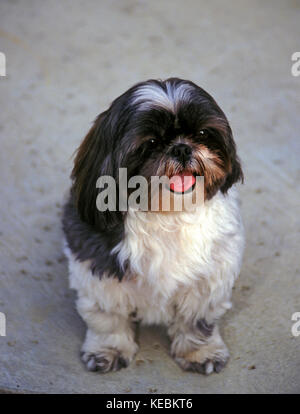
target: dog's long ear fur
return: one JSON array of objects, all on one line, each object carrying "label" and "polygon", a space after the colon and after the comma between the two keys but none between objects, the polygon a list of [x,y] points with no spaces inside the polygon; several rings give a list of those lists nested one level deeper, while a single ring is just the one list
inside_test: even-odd
[{"label": "dog's long ear fur", "polygon": [[228,134],[227,138],[228,140],[227,144],[229,160],[230,170],[226,178],[225,182],[221,188],[221,192],[225,193],[229,190],[232,185],[239,181],[244,182],[244,177],[240,161],[238,155],[237,157],[236,147],[232,134],[231,128],[229,126],[228,128]]},{"label": "dog's long ear fur", "polygon": [[101,176],[106,175],[115,177],[115,168],[113,154],[114,141],[111,129],[107,120],[109,110],[99,115],[77,151],[74,163],[74,166],[71,177],[73,181],[72,190],[77,209],[82,220],[100,230],[104,230],[119,224],[122,220],[121,212],[115,211],[110,211],[100,212],[96,206],[96,200],[98,193],[96,186],[97,179]]}]

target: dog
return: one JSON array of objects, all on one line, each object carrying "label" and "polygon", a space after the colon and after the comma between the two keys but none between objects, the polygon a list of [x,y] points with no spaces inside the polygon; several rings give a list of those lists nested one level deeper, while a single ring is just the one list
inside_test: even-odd
[{"label": "dog", "polygon": [[[88,326],[80,357],[87,369],[104,373],[128,366],[138,351],[135,328],[137,323],[166,325],[171,345],[170,354],[183,370],[207,374],[221,371],[228,361],[229,352],[220,335],[218,324],[220,318],[231,306],[231,296],[233,285],[240,272],[244,245],[244,233],[236,184],[243,181],[243,174],[229,122],[217,103],[208,93],[191,81],[174,78],[164,80],[150,80],[136,84],[112,102],[109,108],[98,116],[77,151],[71,176],[72,182],[69,198],[64,207],[63,226],[65,237],[65,253],[68,259],[70,287],[77,291],[77,310]],[[195,193],[195,177],[203,177],[203,201],[193,209],[146,211],[128,206],[127,212],[116,209],[101,211],[97,207],[98,188],[97,181],[100,177],[112,177],[119,187],[118,171],[125,168],[129,178],[140,175],[149,183],[152,176],[177,178],[169,188],[171,194]],[[188,178],[188,184],[183,183]]]}]

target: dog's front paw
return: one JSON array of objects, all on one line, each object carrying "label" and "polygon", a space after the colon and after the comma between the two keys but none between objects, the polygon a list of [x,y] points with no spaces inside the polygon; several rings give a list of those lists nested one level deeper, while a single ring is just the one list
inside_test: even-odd
[{"label": "dog's front paw", "polygon": [[110,371],[116,371],[126,367],[129,365],[129,360],[123,357],[123,356],[119,350],[112,348],[107,348],[95,353],[82,351],[81,354],[81,359],[89,371],[97,371],[102,373],[106,373]]},{"label": "dog's front paw", "polygon": [[225,366],[229,358],[229,353],[227,348],[223,341],[220,340],[220,336],[218,341],[200,345],[198,349],[189,352],[185,354],[178,355],[174,355],[175,361],[179,364],[182,369],[203,374],[208,375],[214,372],[219,373]]},{"label": "dog's front paw", "polygon": [[228,360],[228,356],[225,360],[223,359],[208,359],[203,362],[194,361],[190,361],[183,358],[176,358],[176,360],[181,367],[183,369],[187,371],[196,372],[201,374],[208,375],[214,372],[219,373],[225,366]]}]

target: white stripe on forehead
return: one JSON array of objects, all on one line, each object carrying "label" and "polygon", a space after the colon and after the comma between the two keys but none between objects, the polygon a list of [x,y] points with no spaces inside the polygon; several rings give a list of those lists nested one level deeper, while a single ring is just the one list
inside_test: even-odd
[{"label": "white stripe on forehead", "polygon": [[158,106],[162,107],[175,113],[178,103],[181,101],[185,101],[189,99],[192,90],[192,86],[186,83],[182,83],[178,85],[174,85],[167,81],[166,86],[167,92],[160,86],[154,83],[149,83],[142,86],[138,88],[134,95],[133,102],[135,104],[140,104],[140,109],[145,110],[152,108],[150,107]]}]

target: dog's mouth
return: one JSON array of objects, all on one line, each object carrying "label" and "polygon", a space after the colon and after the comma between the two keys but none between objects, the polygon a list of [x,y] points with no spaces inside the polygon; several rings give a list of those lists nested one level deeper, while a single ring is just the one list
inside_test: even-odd
[{"label": "dog's mouth", "polygon": [[196,183],[196,179],[194,175],[192,173],[186,172],[182,172],[184,173],[177,174],[171,177],[170,178],[170,185],[168,189],[172,192],[174,193],[181,194],[185,194],[193,191],[194,188]]}]

